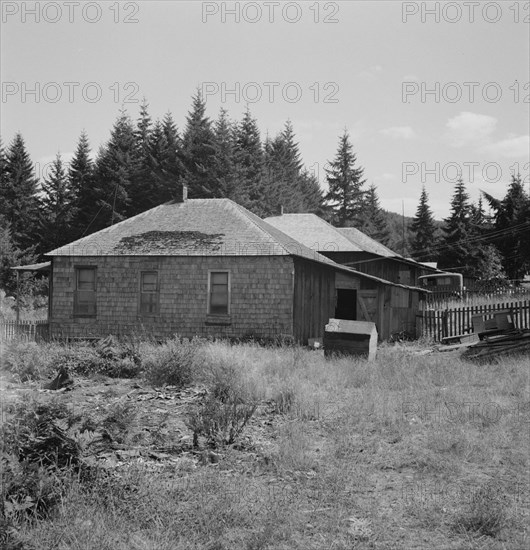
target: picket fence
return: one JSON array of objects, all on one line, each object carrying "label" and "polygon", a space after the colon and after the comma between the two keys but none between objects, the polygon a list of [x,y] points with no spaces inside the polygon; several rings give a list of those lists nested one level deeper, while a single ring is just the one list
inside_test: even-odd
[{"label": "picket fence", "polygon": [[509,302],[487,305],[480,305],[467,307],[447,309],[426,309],[420,312],[418,318],[419,323],[418,334],[439,341],[444,338],[473,332],[472,319],[474,315],[482,314],[487,318],[492,318],[495,313],[501,310],[510,310],[512,314],[514,323],[516,328],[525,329],[530,328],[530,300],[515,302]]},{"label": "picket fence", "polygon": [[15,339],[21,339],[29,341],[37,341],[46,340],[48,336],[48,320],[33,320],[31,321],[0,321],[0,341],[7,341]]}]

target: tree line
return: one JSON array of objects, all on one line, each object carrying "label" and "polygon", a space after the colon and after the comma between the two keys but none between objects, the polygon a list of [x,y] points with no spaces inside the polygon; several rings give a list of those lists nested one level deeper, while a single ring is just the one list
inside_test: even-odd
[{"label": "tree line", "polygon": [[436,261],[441,269],[458,272],[481,281],[501,282],[507,280],[521,280],[530,270],[530,196],[524,187],[521,175],[513,175],[503,198],[497,198],[483,191],[477,203],[472,203],[463,180],[459,179],[455,186],[451,202],[450,214],[441,227],[436,223],[428,203],[428,195],[423,187],[417,210],[411,226],[413,237],[411,243],[411,256],[418,261]]},{"label": "tree line", "polygon": [[[346,129],[339,138],[336,154],[324,169],[329,190],[324,194],[315,175],[303,163],[292,123],[288,121],[276,136],[263,138],[256,120],[247,108],[240,121],[233,121],[223,108],[214,121],[206,115],[206,103],[198,90],[193,99],[181,133],[169,111],[162,119],[152,120],[147,102],[143,100],[136,122],[122,109],[111,128],[109,140],[93,155],[88,135],[82,131],[72,160],[67,167],[59,152],[42,181],[37,177],[22,135],[18,133],[6,148],[0,143],[0,287],[12,292],[14,283],[11,266],[36,261],[51,250],[172,199],[181,183],[187,185],[190,198],[230,198],[261,217],[284,213],[311,212],[321,216],[335,225],[356,227],[381,243],[422,261],[439,261],[443,267],[459,269],[468,274],[508,275],[513,279],[528,269],[528,239],[529,199],[522,186],[520,177],[512,179],[507,196],[502,200],[483,194],[494,214],[487,216],[482,205],[470,205],[463,181],[458,184],[451,205],[451,214],[441,231],[431,214],[425,189],[421,195],[417,213],[404,238],[395,214],[384,211],[380,205],[376,187],[367,183]],[[522,260],[517,256],[526,245],[527,253]]]}]

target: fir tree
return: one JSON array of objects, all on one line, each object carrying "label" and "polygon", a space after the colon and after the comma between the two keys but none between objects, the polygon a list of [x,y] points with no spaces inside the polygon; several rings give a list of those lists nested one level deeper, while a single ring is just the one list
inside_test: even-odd
[{"label": "fir tree", "polygon": [[139,213],[148,209],[157,204],[158,184],[158,178],[156,173],[156,169],[153,165],[151,142],[152,138],[152,122],[151,117],[148,111],[148,104],[145,97],[140,106],[140,113],[134,130],[135,144],[135,148],[137,156],[137,164],[136,169],[132,175],[128,194],[130,203],[128,213],[132,215]]},{"label": "fir tree", "polygon": [[386,245],[389,239],[390,233],[383,210],[381,209],[376,187],[372,184],[368,189],[365,196],[362,220],[364,220],[360,229],[366,234],[375,240]]},{"label": "fir tree", "polygon": [[162,124],[162,128],[165,139],[165,149],[163,154],[164,158],[162,165],[166,176],[165,196],[168,201],[174,196],[176,190],[176,186],[182,182],[184,175],[184,168],[182,160],[182,141],[170,111],[164,117]]},{"label": "fir tree", "polygon": [[298,178],[296,175],[290,162],[291,158],[282,132],[273,139],[266,142],[264,152],[263,183],[264,197],[262,202],[265,215],[278,215],[280,211],[292,213],[300,211],[301,197]]},{"label": "fir tree", "polygon": [[438,255],[436,250],[437,236],[437,230],[432,212],[428,204],[428,195],[424,186],[421,193],[420,199],[415,216],[411,225],[414,236],[411,245],[412,258],[422,262],[429,262],[436,261]]},{"label": "fir tree", "polygon": [[98,198],[96,205],[98,209],[91,229],[96,230],[121,221],[137,209],[137,205],[131,205],[131,185],[137,175],[139,164],[139,158],[136,139],[133,124],[128,114],[122,109],[113,127],[110,140],[105,147],[100,149],[96,161],[94,189]]},{"label": "fir tree", "polygon": [[242,121],[236,126],[235,133],[235,161],[236,167],[241,184],[241,190],[247,202],[245,206],[257,215],[266,215],[267,211],[265,204],[266,192],[264,188],[263,177],[264,155],[259,128],[256,121],[251,114],[247,106]]},{"label": "fir tree", "polygon": [[221,109],[219,116],[214,126],[214,139],[215,155],[213,177],[216,181],[215,186],[217,196],[231,199],[243,205],[248,204],[248,197],[245,193],[239,177],[238,167],[236,163],[236,142],[235,129],[230,121],[226,110]]},{"label": "fir tree", "polygon": [[[37,262],[37,256],[35,253],[35,245],[26,250],[21,250],[15,243],[10,225],[4,217],[0,215],[0,289],[6,292],[8,296],[15,296],[17,289],[17,279],[16,272],[10,269],[15,266],[31,264]],[[28,275],[22,275],[22,279],[29,279]]]},{"label": "fir tree", "polygon": [[301,212],[305,212],[314,213],[320,216],[325,216],[326,212],[323,200],[323,194],[315,174],[311,174],[308,170],[303,169],[300,178],[300,187],[302,194],[303,200]]},{"label": "fir tree", "polygon": [[42,184],[41,211],[41,219],[42,235],[40,244],[42,252],[46,252],[59,247],[70,241],[72,234],[72,225],[74,217],[75,197],[62,163],[61,155],[57,154],[56,158],[52,164],[51,173]]},{"label": "fir tree", "polygon": [[362,217],[365,191],[364,190],[363,168],[356,166],[357,159],[352,147],[349,134],[346,130],[339,140],[339,146],[334,160],[329,163],[330,168],[326,168],[326,176],[329,187],[329,191],[325,197],[334,214],[334,221],[337,226],[351,226],[359,228],[362,224]]},{"label": "fir tree", "polygon": [[521,279],[530,269],[530,198],[524,189],[520,174],[512,178],[505,196],[501,201],[486,193],[483,193],[494,211],[494,223],[492,229],[495,232],[490,240],[497,246],[503,257],[503,265],[507,275],[511,279]]},{"label": "fir tree", "polygon": [[140,152],[146,154],[149,146],[152,122],[151,117],[148,111],[149,104],[147,102],[145,97],[140,105],[140,113],[135,132],[135,136],[138,149]]},{"label": "fir tree", "polygon": [[184,171],[184,180],[187,185],[190,198],[208,198],[216,195],[216,191],[213,187],[214,183],[211,180],[211,172],[214,162],[214,138],[211,121],[206,115],[206,104],[199,89],[193,99],[192,108],[187,117],[182,142],[181,155]]},{"label": "fir tree", "polygon": [[450,216],[445,221],[443,245],[439,259],[439,267],[443,269],[456,270],[468,276],[473,269],[474,262],[473,257],[476,249],[470,240],[473,236],[471,221],[471,209],[469,201],[469,196],[466,190],[464,182],[461,178],[456,184],[453,196],[451,202]]},{"label": "fir tree", "polygon": [[73,195],[73,210],[74,218],[71,236],[72,240],[78,239],[84,235],[92,219],[90,216],[96,213],[94,209],[97,199],[94,194],[93,184],[94,182],[94,168],[90,153],[91,151],[87,134],[84,130],[80,136],[74,156],[70,163],[68,173],[69,186]]},{"label": "fir tree", "polygon": [[32,163],[22,136],[19,132],[13,140],[8,149],[3,160],[4,167],[2,171],[0,195],[0,214],[10,226],[14,241],[19,248],[24,250],[34,244],[38,228],[38,205],[37,192],[38,180],[35,176]]}]

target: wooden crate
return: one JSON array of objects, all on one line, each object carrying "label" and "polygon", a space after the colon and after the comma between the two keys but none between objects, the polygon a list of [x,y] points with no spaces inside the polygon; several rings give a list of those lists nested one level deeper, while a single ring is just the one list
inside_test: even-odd
[{"label": "wooden crate", "polygon": [[377,347],[377,331],[375,323],[337,319],[330,319],[325,328],[324,339],[324,344],[325,356],[331,356],[335,354],[340,354],[365,357],[370,361],[375,359]]}]

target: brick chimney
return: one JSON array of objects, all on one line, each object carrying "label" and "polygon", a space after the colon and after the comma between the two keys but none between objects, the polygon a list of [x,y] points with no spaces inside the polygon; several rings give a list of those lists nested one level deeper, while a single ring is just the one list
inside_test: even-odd
[{"label": "brick chimney", "polygon": [[187,200],[188,196],[188,189],[186,185],[184,184],[177,184],[174,195],[174,201],[177,202],[184,202]]}]

